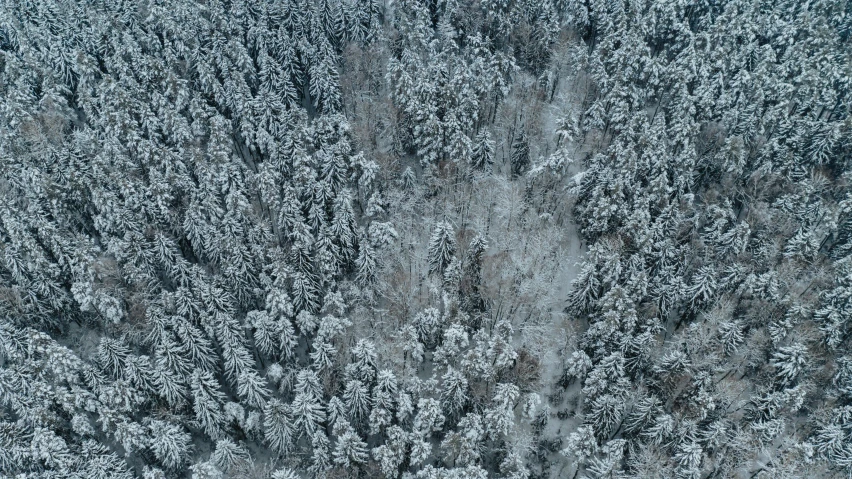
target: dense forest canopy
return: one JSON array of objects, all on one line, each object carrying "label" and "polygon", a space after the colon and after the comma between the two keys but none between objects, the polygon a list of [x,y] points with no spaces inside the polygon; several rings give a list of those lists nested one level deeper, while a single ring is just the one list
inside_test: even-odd
[{"label": "dense forest canopy", "polygon": [[0,476],[23,478],[475,478],[852,478],[852,3],[848,0],[0,0]]}]

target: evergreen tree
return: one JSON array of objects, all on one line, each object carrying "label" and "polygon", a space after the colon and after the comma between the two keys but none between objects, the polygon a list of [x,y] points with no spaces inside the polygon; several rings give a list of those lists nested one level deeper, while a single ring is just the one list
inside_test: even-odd
[{"label": "evergreen tree", "polygon": [[487,130],[483,129],[476,137],[474,141],[474,146],[470,162],[472,167],[478,170],[489,172],[493,166],[494,162],[495,149],[495,145]]},{"label": "evergreen tree", "polygon": [[191,388],[193,400],[193,407],[196,419],[203,428],[206,434],[214,439],[218,439],[221,434],[221,427],[224,422],[224,416],[222,410],[222,405],[227,397],[221,392],[219,384],[211,373],[207,372],[196,372],[192,373]]},{"label": "evergreen tree", "polygon": [[528,139],[526,133],[522,127],[519,133],[512,143],[511,162],[511,172],[514,178],[515,177],[523,175],[528,169],[530,162],[530,149]]},{"label": "evergreen tree", "polygon": [[456,245],[455,233],[452,226],[447,221],[442,221],[437,224],[430,238],[428,252],[430,272],[436,272],[443,273],[444,268],[449,264],[455,253]]},{"label": "evergreen tree", "polygon": [[336,464],[348,468],[364,463],[368,459],[367,450],[367,444],[361,440],[361,439],[353,429],[349,428],[342,435],[338,436],[336,445],[332,455]]},{"label": "evergreen tree", "polygon": [[285,404],[275,398],[266,403],[263,411],[264,415],[264,437],[272,449],[280,453],[286,453],[291,448],[293,441],[292,420],[289,409]]}]

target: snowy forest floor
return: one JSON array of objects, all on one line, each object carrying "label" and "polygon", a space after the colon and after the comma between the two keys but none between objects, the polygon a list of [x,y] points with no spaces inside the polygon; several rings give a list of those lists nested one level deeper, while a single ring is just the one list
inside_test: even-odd
[{"label": "snowy forest floor", "polygon": [[[400,330],[422,309],[442,306],[440,281],[430,274],[426,248],[435,225],[442,220],[453,224],[464,261],[464,248],[477,234],[486,237],[488,248],[483,269],[484,297],[495,322],[507,317],[515,328],[515,347],[533,358],[537,366],[535,392],[539,396],[549,418],[539,440],[550,441],[550,477],[563,477],[569,462],[557,450],[563,436],[577,427],[579,383],[565,389],[559,384],[567,356],[576,349],[577,326],[565,313],[565,300],[587,250],[571,220],[569,192],[574,176],[582,171],[582,157],[597,147],[592,141],[581,144],[558,144],[554,135],[559,121],[579,114],[584,94],[584,81],[565,74],[571,59],[564,49],[558,57],[564,64],[554,67],[563,77],[547,92],[535,77],[519,71],[508,95],[494,114],[492,123],[482,126],[495,141],[495,162],[492,173],[465,178],[457,166],[449,163],[437,171],[444,176],[437,179],[421,167],[415,156],[397,158],[392,151],[394,138],[375,126],[390,123],[389,112],[394,111],[389,95],[375,93],[386,67],[379,54],[350,47],[345,54],[341,80],[347,112],[360,149],[378,161],[387,176],[397,176],[408,167],[420,177],[411,190],[400,187],[387,193],[388,216],[399,233],[398,243],[386,251],[375,304],[361,309],[355,316],[372,319],[357,325],[355,337],[366,337],[387,348],[379,355],[402,361]],[[522,128],[529,139],[531,163],[536,165],[560,148],[575,156],[562,180],[551,188],[532,188],[526,178],[513,178],[511,171],[512,144]],[[514,436],[522,448],[536,449],[530,430]],[[426,380],[434,374],[434,365],[427,359],[417,377]],[[543,189],[548,199],[532,197]]]}]

